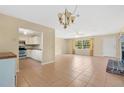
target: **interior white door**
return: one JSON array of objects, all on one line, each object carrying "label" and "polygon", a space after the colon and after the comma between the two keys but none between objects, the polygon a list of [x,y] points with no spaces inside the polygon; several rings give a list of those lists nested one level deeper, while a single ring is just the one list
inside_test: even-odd
[{"label": "interior white door", "polygon": [[116,37],[112,36],[113,37],[107,37],[103,39],[103,56],[114,57],[116,57]]}]

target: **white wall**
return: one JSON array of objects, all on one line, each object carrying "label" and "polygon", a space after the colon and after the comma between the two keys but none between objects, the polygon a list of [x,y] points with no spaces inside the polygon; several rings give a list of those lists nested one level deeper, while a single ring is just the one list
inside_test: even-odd
[{"label": "white wall", "polygon": [[73,53],[74,45],[74,40],[72,39],[66,39],[66,53],[68,54],[72,54]]},{"label": "white wall", "polygon": [[102,56],[102,38],[100,37],[94,37],[93,44],[93,56]]},{"label": "white wall", "polygon": [[103,38],[103,49],[102,47],[103,53],[102,52],[103,56],[116,57],[116,37],[114,36],[108,36],[110,37]]},{"label": "white wall", "polygon": [[57,56],[58,55],[62,55],[62,54],[66,53],[66,40],[65,40],[61,38],[55,38],[55,55]]},{"label": "white wall", "polygon": [[94,48],[93,47],[94,51],[93,49],[94,56],[103,56],[116,57],[117,47],[116,49],[117,45],[116,42],[117,44],[117,39],[116,35],[106,35],[104,36],[98,36],[94,37],[94,46],[93,44]]}]

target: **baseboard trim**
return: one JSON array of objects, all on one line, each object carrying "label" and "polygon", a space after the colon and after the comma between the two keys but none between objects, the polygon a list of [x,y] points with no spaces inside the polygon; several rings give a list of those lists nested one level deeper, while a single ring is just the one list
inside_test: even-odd
[{"label": "baseboard trim", "polygon": [[49,61],[47,62],[41,62],[42,65],[51,64],[49,63],[54,63],[56,61]]}]

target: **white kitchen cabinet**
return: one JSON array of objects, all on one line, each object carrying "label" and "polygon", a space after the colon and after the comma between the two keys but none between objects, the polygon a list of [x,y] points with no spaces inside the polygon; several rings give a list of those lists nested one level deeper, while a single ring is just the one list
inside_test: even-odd
[{"label": "white kitchen cabinet", "polygon": [[0,87],[15,87],[16,85],[16,58],[11,58],[7,59],[0,59]]},{"label": "white kitchen cabinet", "polygon": [[40,37],[36,36],[35,36],[31,39],[33,39],[33,44],[40,44]]},{"label": "white kitchen cabinet", "polygon": [[27,53],[27,57],[31,57],[31,54],[32,50],[28,50],[26,51]]},{"label": "white kitchen cabinet", "polygon": [[27,36],[26,39],[26,44],[40,44],[40,37],[36,36]]},{"label": "white kitchen cabinet", "polygon": [[36,53],[35,55],[35,50],[32,50],[31,53],[31,58],[35,59],[36,55],[35,57]]},{"label": "white kitchen cabinet", "polygon": [[42,51],[40,50],[32,50],[31,55],[33,59],[40,61],[42,61]]},{"label": "white kitchen cabinet", "polygon": [[34,51],[36,52],[36,60],[41,61],[42,61],[42,52],[43,51],[39,50]]},{"label": "white kitchen cabinet", "polygon": [[30,57],[36,60],[41,61],[42,61],[42,51],[40,50],[27,50],[27,57]]},{"label": "white kitchen cabinet", "polygon": [[27,36],[26,39],[26,44],[33,44],[33,40],[32,37]]}]

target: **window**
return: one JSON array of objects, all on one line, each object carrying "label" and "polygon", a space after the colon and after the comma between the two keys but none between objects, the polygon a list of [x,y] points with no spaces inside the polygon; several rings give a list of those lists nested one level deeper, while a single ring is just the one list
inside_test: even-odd
[{"label": "window", "polygon": [[88,40],[83,40],[83,49],[90,48],[90,41]]},{"label": "window", "polygon": [[75,43],[75,47],[78,49],[85,49],[90,48],[90,40],[77,40]]},{"label": "window", "polygon": [[83,41],[79,40],[75,42],[77,43],[75,45],[77,49],[82,49],[83,45],[82,47],[82,42]]}]

